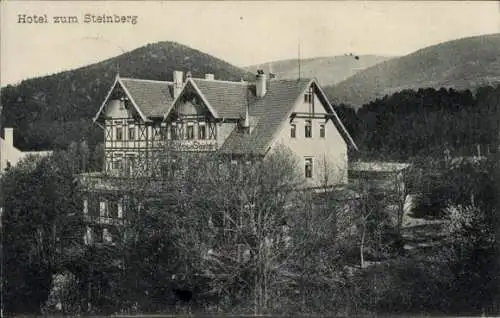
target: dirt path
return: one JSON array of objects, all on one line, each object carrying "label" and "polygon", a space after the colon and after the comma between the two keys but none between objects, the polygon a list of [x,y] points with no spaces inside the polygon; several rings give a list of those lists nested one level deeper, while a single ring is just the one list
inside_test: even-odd
[{"label": "dirt path", "polygon": [[404,247],[405,250],[410,251],[417,249],[422,249],[429,248],[441,245],[447,236],[445,228],[446,226],[446,221],[442,220],[431,220],[412,217],[413,197],[410,195],[405,205],[405,212],[403,220],[402,236],[405,242]]}]

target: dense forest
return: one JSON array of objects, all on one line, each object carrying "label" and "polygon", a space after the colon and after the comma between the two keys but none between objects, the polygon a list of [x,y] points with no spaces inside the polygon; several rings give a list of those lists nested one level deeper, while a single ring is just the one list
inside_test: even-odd
[{"label": "dense forest", "polygon": [[495,87],[487,86],[478,89],[474,96],[470,90],[460,91],[442,88],[438,90],[431,88],[415,90],[405,90],[368,103],[356,112],[352,107],[344,104],[338,105],[336,109],[361,150],[358,155],[364,158],[383,158],[395,160],[409,160],[416,156],[433,156],[442,157],[446,155],[459,156],[467,156],[487,153],[495,151],[497,147],[500,94],[500,86]]},{"label": "dense forest", "polygon": [[95,126],[91,124],[91,119],[95,114],[103,101],[119,69],[120,76],[156,80],[172,80],[173,70],[190,71],[196,77],[203,77],[205,73],[215,74],[215,78],[230,80],[240,80],[242,76],[249,76],[246,72],[221,60],[202,52],[174,42],[160,42],[144,46],[114,58],[95,64],[74,70],[43,77],[25,80],[17,85],[9,85],[1,89],[1,101],[3,108],[0,121],[1,128],[7,126],[15,128],[14,143],[23,150],[56,149],[66,148],[71,142],[86,140],[91,148],[102,140],[102,132]]}]

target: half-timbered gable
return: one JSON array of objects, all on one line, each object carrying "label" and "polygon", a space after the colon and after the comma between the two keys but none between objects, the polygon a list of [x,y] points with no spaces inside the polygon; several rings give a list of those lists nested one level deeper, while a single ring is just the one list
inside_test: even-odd
[{"label": "half-timbered gable", "polygon": [[217,149],[218,124],[220,120],[218,113],[214,110],[194,82],[187,78],[184,88],[174,101],[170,109],[164,115],[164,119],[169,131],[168,138],[171,144],[178,145],[181,150],[188,151],[213,151]]},{"label": "half-timbered gable", "polygon": [[104,173],[112,175],[128,177],[132,176],[153,175],[158,172],[158,152],[163,146],[162,140],[166,130],[162,121],[163,115],[171,105],[173,100],[173,83],[171,82],[131,79],[117,76],[113,85],[93,121],[104,127],[105,161]]}]

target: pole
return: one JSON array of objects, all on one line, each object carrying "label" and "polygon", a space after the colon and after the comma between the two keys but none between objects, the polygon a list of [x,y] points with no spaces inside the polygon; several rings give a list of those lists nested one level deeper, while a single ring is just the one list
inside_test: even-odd
[{"label": "pole", "polygon": [[300,81],[301,77],[301,58],[300,53],[301,55],[300,48],[300,41],[299,39],[298,48],[298,78]]}]

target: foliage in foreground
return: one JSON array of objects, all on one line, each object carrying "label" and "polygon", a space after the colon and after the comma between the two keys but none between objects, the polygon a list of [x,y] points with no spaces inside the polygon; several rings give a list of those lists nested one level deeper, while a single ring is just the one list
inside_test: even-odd
[{"label": "foliage in foreground", "polygon": [[[248,167],[244,179],[230,167],[219,174],[214,174],[209,161],[186,157],[184,177],[174,187],[177,191],[167,192],[156,201],[147,201],[141,213],[131,215],[133,221],[125,230],[125,238],[109,248],[102,246],[81,246],[81,220],[72,218],[82,210],[73,179],[76,159],[65,153],[33,165],[26,162],[8,172],[1,181],[7,215],[5,219],[6,282],[7,308],[9,312],[39,312],[41,308],[72,314],[87,312],[111,314],[117,312],[173,312],[185,309],[172,290],[188,290],[194,295],[190,310],[205,312],[311,314],[351,315],[373,313],[436,313],[445,314],[495,312],[497,253],[494,236],[499,223],[496,202],[490,197],[499,180],[496,165],[473,166],[460,171],[461,178],[452,180],[464,189],[469,189],[464,197],[448,197],[444,215],[449,223],[448,244],[427,253],[390,259],[378,265],[359,267],[361,255],[373,261],[370,251],[381,251],[389,245],[384,238],[394,227],[369,193],[352,206],[335,192],[320,196],[297,190],[302,181],[294,171],[295,162],[283,150],[254,168]],[[479,188],[467,182],[483,175]],[[366,247],[360,249],[364,232]],[[63,242],[65,248],[52,248]]]}]

